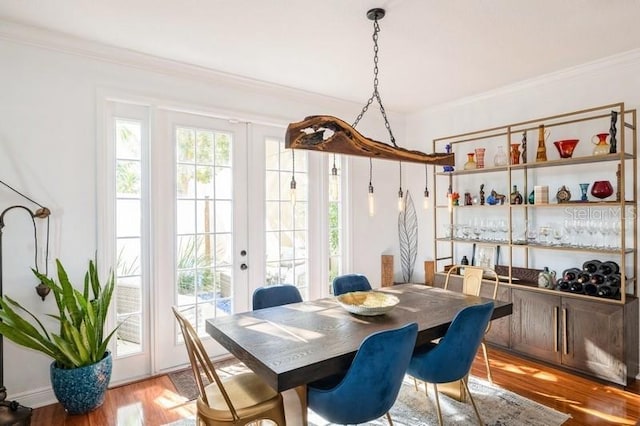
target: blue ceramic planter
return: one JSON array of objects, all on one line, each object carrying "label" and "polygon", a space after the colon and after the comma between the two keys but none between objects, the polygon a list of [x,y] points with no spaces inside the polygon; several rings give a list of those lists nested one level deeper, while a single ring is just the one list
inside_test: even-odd
[{"label": "blue ceramic planter", "polygon": [[53,389],[55,396],[69,414],[82,414],[94,410],[103,404],[107,388],[110,380],[112,369],[112,358],[111,353],[107,351],[103,359],[95,364],[83,367],[71,369],[62,369],[57,367],[54,361],[50,367],[50,376]]}]

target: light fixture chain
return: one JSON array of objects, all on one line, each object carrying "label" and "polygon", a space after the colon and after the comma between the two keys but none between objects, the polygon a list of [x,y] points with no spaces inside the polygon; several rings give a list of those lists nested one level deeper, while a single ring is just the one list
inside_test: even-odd
[{"label": "light fixture chain", "polygon": [[380,29],[377,17],[374,21],[374,32],[372,37],[374,44],[374,88],[373,93],[352,125],[355,128],[372,103],[374,98],[378,101],[381,113],[384,119],[385,126],[389,133],[391,142],[395,148],[397,146],[393,133],[384,107],[378,89],[378,85],[379,81],[378,77],[379,69],[378,64],[379,60],[378,55],[379,48],[378,43],[378,36]]}]

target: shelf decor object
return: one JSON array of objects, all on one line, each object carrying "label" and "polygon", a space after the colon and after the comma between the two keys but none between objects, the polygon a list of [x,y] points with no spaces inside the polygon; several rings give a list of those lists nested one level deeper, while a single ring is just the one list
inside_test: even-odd
[{"label": "shelf decor object", "polygon": [[550,133],[547,129],[545,132],[545,127],[543,123],[538,126],[538,145],[536,153],[536,162],[542,162],[547,161],[546,146],[545,142]]},{"label": "shelf decor object", "polygon": [[613,188],[611,184],[607,179],[602,181],[595,181],[592,186],[591,190],[591,194],[595,197],[601,199],[605,199],[613,194]]},{"label": "shelf decor object", "polygon": [[[378,21],[385,16],[385,9],[375,8],[367,11],[367,18],[373,22],[374,60],[374,83],[373,92],[352,125],[334,116],[322,115],[309,116],[300,122],[290,123],[285,133],[285,147],[293,149],[303,149],[348,155],[369,157],[409,162],[447,166],[454,166],[454,153],[433,153],[429,154],[418,151],[404,149],[397,145],[378,90],[378,36],[380,29]],[[391,145],[367,138],[358,132],[355,128],[375,99],[378,104],[389,134]]]},{"label": "shelf decor object", "polygon": [[607,138],[609,137],[609,133],[598,133],[592,137],[592,142],[595,146],[593,150],[593,155],[606,155],[610,153],[610,146],[607,142]]},{"label": "shelf decor object", "polygon": [[561,158],[571,158],[573,154],[575,148],[579,142],[579,139],[567,139],[565,140],[554,141],[554,144]]}]

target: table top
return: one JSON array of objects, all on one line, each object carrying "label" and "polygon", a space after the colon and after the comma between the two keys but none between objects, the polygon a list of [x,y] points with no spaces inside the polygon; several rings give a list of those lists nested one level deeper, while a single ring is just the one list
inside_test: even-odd
[{"label": "table top", "polygon": [[[337,303],[334,297],[286,305],[206,320],[206,332],[278,391],[284,391],[347,370],[361,342],[370,334],[382,330],[399,327],[410,322],[417,322],[419,330],[416,345],[422,344],[443,336],[456,313],[464,307],[491,300],[418,284],[404,284],[377,289],[395,295],[401,301],[391,312],[378,316],[362,316],[350,314]],[[511,302],[496,301],[492,319],[512,314]]]}]

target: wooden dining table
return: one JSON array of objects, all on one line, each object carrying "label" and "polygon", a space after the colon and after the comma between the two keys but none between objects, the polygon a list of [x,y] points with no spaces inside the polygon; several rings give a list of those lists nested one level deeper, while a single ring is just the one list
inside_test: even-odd
[{"label": "wooden dining table", "polygon": [[[457,312],[467,306],[481,303],[491,300],[418,284],[402,284],[375,290],[395,295],[399,300],[399,304],[387,314],[376,316],[362,316],[349,313],[332,297],[280,306],[206,320],[206,331],[211,336],[274,389],[280,392],[290,389],[304,387],[309,383],[347,370],[361,342],[370,334],[379,331],[398,327],[411,322],[416,322],[419,328],[416,346],[443,336]],[[511,302],[496,301],[492,320],[512,314]]]}]

